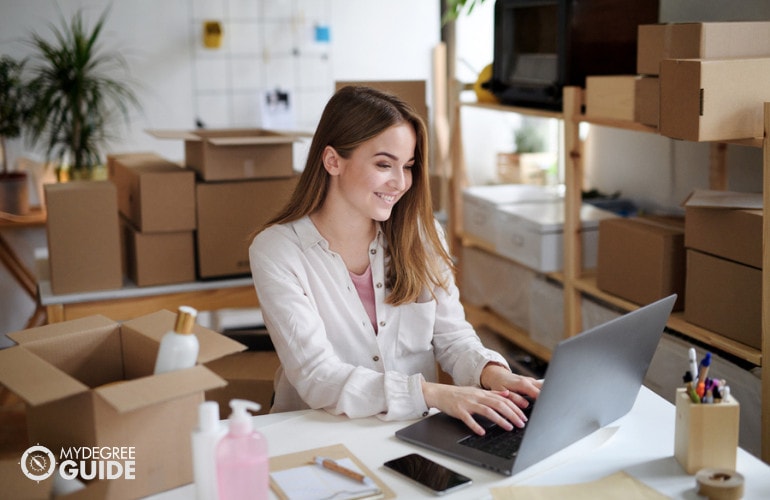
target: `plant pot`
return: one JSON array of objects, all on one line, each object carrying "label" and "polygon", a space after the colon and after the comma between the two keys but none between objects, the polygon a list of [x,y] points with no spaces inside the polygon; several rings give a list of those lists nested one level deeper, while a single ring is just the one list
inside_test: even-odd
[{"label": "plant pot", "polygon": [[10,213],[16,215],[26,215],[29,211],[27,172],[10,172],[8,173],[0,174],[0,212]]}]

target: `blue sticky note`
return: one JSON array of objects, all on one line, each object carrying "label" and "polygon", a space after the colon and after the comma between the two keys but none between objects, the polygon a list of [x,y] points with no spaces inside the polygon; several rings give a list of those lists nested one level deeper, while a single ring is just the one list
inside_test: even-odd
[{"label": "blue sticky note", "polygon": [[322,25],[316,25],[314,29],[315,35],[315,41],[318,42],[326,43],[330,42],[330,27]]}]

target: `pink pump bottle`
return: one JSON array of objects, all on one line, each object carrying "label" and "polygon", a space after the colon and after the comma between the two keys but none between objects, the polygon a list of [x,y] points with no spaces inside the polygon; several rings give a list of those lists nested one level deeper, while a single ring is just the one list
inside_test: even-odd
[{"label": "pink pump bottle", "polygon": [[221,440],[217,446],[216,453],[218,491],[220,500],[265,499],[269,498],[269,467],[267,441],[260,433],[253,429],[251,418],[248,409],[255,412],[261,409],[259,404],[246,400],[232,399],[229,404],[232,410],[229,420],[229,431]]}]

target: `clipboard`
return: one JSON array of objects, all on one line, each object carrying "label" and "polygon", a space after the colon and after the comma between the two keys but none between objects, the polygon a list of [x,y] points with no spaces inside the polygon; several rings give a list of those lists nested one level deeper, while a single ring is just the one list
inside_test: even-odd
[{"label": "clipboard", "polygon": [[[382,492],[382,493],[374,498],[386,499],[395,498],[396,494],[376,475],[367,467],[348,449],[342,443],[274,457],[269,458],[270,470],[271,473],[288,469],[306,466],[312,463],[315,456],[323,456],[338,460],[347,458],[353,462],[363,474],[372,479]],[[291,500],[273,479],[271,475],[270,480],[270,485],[274,493],[282,500]]]}]

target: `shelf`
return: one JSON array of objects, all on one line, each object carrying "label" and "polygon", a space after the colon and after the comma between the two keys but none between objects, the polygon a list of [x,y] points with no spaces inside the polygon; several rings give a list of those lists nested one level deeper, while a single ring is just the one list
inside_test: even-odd
[{"label": "shelf", "polygon": [[[468,180],[462,142],[461,108],[473,108],[538,117],[553,118],[563,121],[562,153],[565,167],[564,178],[565,189],[564,256],[563,270],[545,276],[562,284],[564,296],[564,338],[578,334],[582,329],[582,299],[594,298],[623,311],[632,311],[640,306],[598,289],[594,272],[582,268],[581,258],[580,211],[584,178],[584,162],[580,129],[581,123],[650,134],[659,134],[658,128],[628,121],[585,116],[583,90],[577,87],[564,87],[563,92],[563,110],[557,111],[489,103],[462,102],[456,107],[452,141],[452,195],[450,209],[453,251],[461,259],[457,246],[471,246],[499,256],[493,245],[464,233],[462,217],[462,191]],[[683,312],[672,313],[666,326],[685,337],[756,366],[762,366],[763,354],[770,351],[770,300],[762,300],[762,349],[756,349],[685,321]],[[707,141],[711,147],[709,159],[709,186],[713,189],[726,190],[728,185],[726,171],[726,144],[763,149],[763,189],[765,206],[770,204],[770,145],[763,137],[733,140]],[[545,360],[550,360],[550,350],[534,341],[527,333],[500,316],[484,308],[465,306],[470,323],[486,326]],[[761,380],[761,421],[762,459],[770,463],[770,370],[763,370]],[[764,243],[763,260],[765,270],[770,268],[770,253],[767,246],[770,235],[770,218],[765,217],[763,224]],[[764,104],[764,136],[770,135],[770,102]],[[762,273],[762,296],[770,296],[770,275]]]},{"label": "shelf", "polygon": [[[462,106],[496,111],[509,112],[530,116],[547,118],[564,119],[564,114],[560,112],[542,109],[493,103],[465,102],[461,102]],[[655,134],[659,133],[657,127],[642,124],[637,122],[589,116],[590,115],[580,114],[575,117],[577,122],[625,130]],[[763,137],[756,138],[736,139],[713,142],[757,148],[763,148]]]},{"label": "shelf", "polygon": [[[755,349],[711,331],[697,326],[686,321],[681,312],[673,312],[670,317],[667,326],[673,330],[693,339],[714,347],[758,366],[762,365],[762,355],[760,350]],[[603,291],[598,288],[595,275],[587,275],[575,281],[575,287],[583,293],[598,299],[626,311],[637,309],[638,305]]]},{"label": "shelf", "polygon": [[546,118],[562,119],[565,117],[561,112],[543,109],[507,105],[495,103],[463,102],[460,104],[464,107],[469,107],[496,111],[511,112],[531,116]]},{"label": "shelf", "polygon": [[485,326],[489,328],[499,335],[503,337],[537,357],[545,361],[550,361],[551,353],[550,349],[536,342],[529,336],[527,332],[513,325],[508,321],[495,313],[486,309],[472,305],[464,304],[466,318],[476,329]]}]

